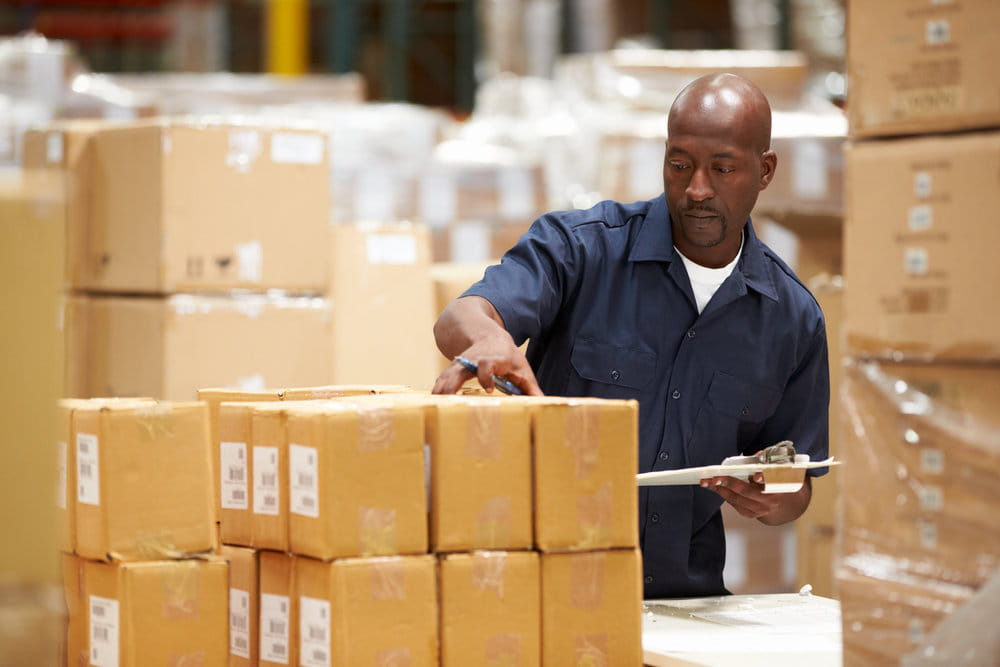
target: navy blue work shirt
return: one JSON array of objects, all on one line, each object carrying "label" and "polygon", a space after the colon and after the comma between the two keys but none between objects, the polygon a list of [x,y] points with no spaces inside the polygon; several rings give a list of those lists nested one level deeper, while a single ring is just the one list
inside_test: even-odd
[{"label": "navy blue work shirt", "polygon": [[[530,338],[527,356],[542,390],[548,394],[639,400],[639,472],[718,464],[727,456],[751,454],[786,438],[794,442],[796,451],[820,460],[828,454],[829,372],[824,318],[816,301],[785,263],[757,238],[748,220],[742,252],[736,267],[699,315],[686,268],[674,247],[667,203],[663,195],[650,201],[627,204],[605,201],[588,210],[554,212],[540,217],[503,259],[463,294],[485,297],[497,310],[517,345]],[[639,516],[645,598],[724,595],[725,538],[718,494],[697,486],[641,487]]]}]

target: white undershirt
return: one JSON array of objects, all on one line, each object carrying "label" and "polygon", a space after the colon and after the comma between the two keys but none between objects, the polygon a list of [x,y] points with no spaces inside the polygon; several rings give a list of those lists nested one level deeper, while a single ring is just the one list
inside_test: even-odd
[{"label": "white undershirt", "polygon": [[730,263],[720,268],[709,268],[696,263],[687,258],[681,251],[674,246],[676,250],[681,257],[688,274],[696,301],[698,312],[700,314],[718,289],[734,269],[742,252],[743,244],[743,238],[741,234],[741,244],[738,253]]}]

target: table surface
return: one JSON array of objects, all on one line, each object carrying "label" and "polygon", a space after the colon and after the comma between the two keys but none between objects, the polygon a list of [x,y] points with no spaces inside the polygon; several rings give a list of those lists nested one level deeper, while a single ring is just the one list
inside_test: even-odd
[{"label": "table surface", "polygon": [[643,603],[643,648],[645,664],[655,667],[682,665],[736,665],[746,667],[758,665],[772,667],[808,665],[812,667],[840,666],[842,662],[842,645],[839,601],[817,596],[794,594],[766,594],[668,600],[648,600]]}]

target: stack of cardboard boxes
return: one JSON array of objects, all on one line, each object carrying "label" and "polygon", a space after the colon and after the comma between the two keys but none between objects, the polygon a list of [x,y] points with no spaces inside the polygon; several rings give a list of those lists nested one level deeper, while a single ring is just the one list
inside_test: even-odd
[{"label": "stack of cardboard boxes", "polygon": [[[991,288],[1000,282],[1000,269],[992,256],[1000,238],[987,213],[1000,204],[1000,106],[991,66],[1000,53],[994,36],[982,27],[1000,22],[1000,6],[986,0],[959,3],[923,1],[860,6],[848,13],[851,142],[847,151],[847,219],[845,233],[845,341],[850,357],[844,373],[842,514],[837,581],[842,602],[845,663],[852,664],[894,663],[910,653],[928,656],[939,650],[931,631],[975,597],[998,568],[1000,487],[995,483],[1000,454],[995,406],[1000,378],[1000,335]],[[963,622],[966,655],[981,632],[976,623]],[[994,665],[997,655],[976,654],[976,661]]]},{"label": "stack of cardboard boxes", "polygon": [[358,660],[380,664],[556,664],[568,660],[593,660],[597,664],[637,664],[640,659],[640,562],[636,548],[634,469],[635,436],[636,404],[614,401],[433,396],[412,394],[346,397],[337,401],[221,402],[218,423],[221,538],[231,565],[230,652],[235,664],[304,665],[352,664]]}]

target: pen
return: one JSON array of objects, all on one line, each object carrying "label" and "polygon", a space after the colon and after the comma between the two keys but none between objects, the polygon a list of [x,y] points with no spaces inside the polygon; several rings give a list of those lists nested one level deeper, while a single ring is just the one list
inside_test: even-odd
[{"label": "pen", "polygon": [[[492,378],[497,389],[506,394],[511,395],[522,395],[521,390],[510,381],[493,374]],[[453,359],[460,364],[464,368],[475,375],[478,375],[478,365],[466,358],[461,356],[457,356]]]}]

